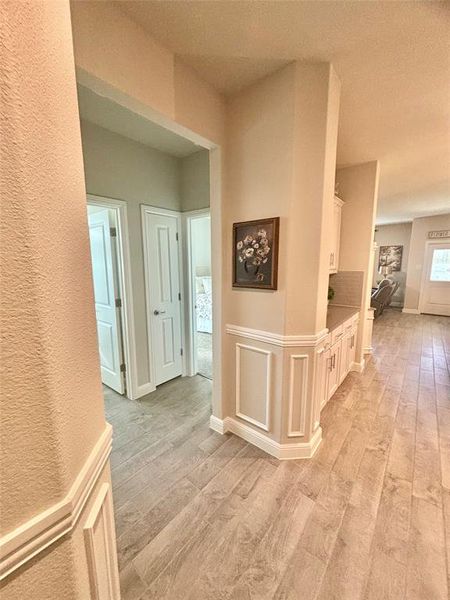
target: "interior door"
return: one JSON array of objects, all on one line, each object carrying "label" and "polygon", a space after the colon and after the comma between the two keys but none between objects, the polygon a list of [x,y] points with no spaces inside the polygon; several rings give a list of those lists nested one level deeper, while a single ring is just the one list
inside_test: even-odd
[{"label": "interior door", "polygon": [[119,296],[116,265],[114,263],[115,254],[113,246],[114,242],[111,233],[108,209],[101,209],[97,211],[88,213],[89,231],[96,313],[99,353],[100,359],[102,382],[122,395],[124,391],[124,377],[121,368],[123,360],[119,309],[116,306],[116,300]]},{"label": "interior door", "polygon": [[144,229],[146,260],[146,278],[147,304],[151,329],[151,343],[155,385],[161,384],[182,374],[182,358],[180,296],[180,285],[178,251],[178,217],[174,215],[155,213],[144,211]]},{"label": "interior door", "polygon": [[424,313],[437,315],[450,316],[450,243],[435,243],[429,244],[425,262],[425,277],[422,291],[421,306],[421,312]]}]

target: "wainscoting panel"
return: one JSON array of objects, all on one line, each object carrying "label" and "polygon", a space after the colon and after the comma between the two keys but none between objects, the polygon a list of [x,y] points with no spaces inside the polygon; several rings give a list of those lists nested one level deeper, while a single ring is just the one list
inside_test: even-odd
[{"label": "wainscoting panel", "polygon": [[118,569],[116,553],[116,545],[114,519],[110,485],[106,482],[101,487],[95,500],[84,527],[84,535],[90,581],[92,600],[120,600],[120,593]]},{"label": "wainscoting panel", "polygon": [[309,356],[304,354],[290,356],[289,405],[288,437],[297,437],[305,435],[306,401],[307,397],[308,369]]},{"label": "wainscoting panel", "polygon": [[255,347],[237,343],[236,348],[236,415],[250,423],[266,431],[270,430],[270,409],[272,378],[272,352]]}]

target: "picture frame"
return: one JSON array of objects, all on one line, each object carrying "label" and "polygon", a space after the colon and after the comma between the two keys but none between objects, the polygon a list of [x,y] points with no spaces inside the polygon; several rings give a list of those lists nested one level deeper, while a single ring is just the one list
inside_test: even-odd
[{"label": "picture frame", "polygon": [[380,246],[379,253],[378,265],[378,269],[384,266],[392,267],[392,272],[397,272],[401,271],[403,249],[403,245],[391,245],[387,246]]},{"label": "picture frame", "polygon": [[276,290],[278,282],[279,219],[279,217],[233,223],[233,251],[232,255],[233,265],[233,287],[272,290]]}]

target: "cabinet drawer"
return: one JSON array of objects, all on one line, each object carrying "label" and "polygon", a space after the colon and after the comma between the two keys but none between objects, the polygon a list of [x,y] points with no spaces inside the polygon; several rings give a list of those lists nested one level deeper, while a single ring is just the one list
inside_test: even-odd
[{"label": "cabinet drawer", "polygon": [[342,338],[344,332],[343,325],[341,325],[335,329],[331,332],[331,345],[335,344],[334,343]]}]

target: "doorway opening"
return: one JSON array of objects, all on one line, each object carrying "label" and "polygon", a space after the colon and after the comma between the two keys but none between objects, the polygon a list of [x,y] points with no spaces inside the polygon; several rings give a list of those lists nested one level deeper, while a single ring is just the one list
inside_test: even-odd
[{"label": "doorway opening", "polygon": [[[114,427],[114,442],[111,458],[111,468],[120,573],[125,579],[133,560],[148,549],[159,532],[148,512],[169,505],[181,489],[189,495],[199,489],[186,480],[201,477],[204,486],[203,462],[228,439],[209,429],[212,405],[220,406],[220,297],[222,252],[211,255],[210,238],[214,237],[216,248],[223,248],[220,202],[220,149],[214,144],[174,123],[147,112],[145,105],[126,106],[126,99],[114,100],[114,91],[104,89],[96,91],[79,83],[78,88],[86,184],[89,204],[104,210],[105,234],[100,249],[105,253],[109,225],[117,228],[115,239],[110,240],[112,261],[116,242],[118,265],[109,271],[118,274],[108,298],[116,300],[120,291],[122,304],[117,339],[122,332],[125,387],[123,395],[103,375],[106,418]],[[113,328],[105,326],[109,339],[114,341]],[[98,276],[105,283],[107,270],[105,266]],[[110,222],[112,209],[117,219]],[[240,443],[231,445],[237,452]],[[122,364],[120,355],[114,364]],[[217,360],[212,360],[212,346]],[[89,212],[100,214],[98,209]]]},{"label": "doorway opening", "polygon": [[425,255],[424,268],[420,297],[420,312],[423,313],[444,316],[450,316],[450,242],[434,242],[427,244]]},{"label": "doorway opening", "polygon": [[197,374],[212,380],[212,340],[213,330],[212,307],[211,247],[211,226],[210,211],[195,211],[186,215],[186,224],[189,286],[191,311],[189,316],[191,323],[190,329],[192,338],[191,343],[192,369],[193,374]]}]

